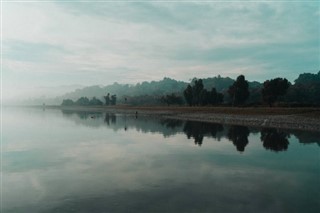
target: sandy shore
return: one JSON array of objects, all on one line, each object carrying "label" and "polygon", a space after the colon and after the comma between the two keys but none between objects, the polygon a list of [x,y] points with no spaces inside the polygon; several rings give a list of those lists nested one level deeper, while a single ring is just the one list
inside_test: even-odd
[{"label": "sandy shore", "polygon": [[197,121],[217,123],[228,124],[262,127],[269,127],[289,129],[295,129],[320,132],[320,108],[242,108],[220,107],[128,107],[130,106],[102,107],[63,107],[57,106],[53,108],[58,108],[63,110],[82,111],[94,111],[101,112],[138,114],[138,116],[157,116],[170,119],[176,119]]}]

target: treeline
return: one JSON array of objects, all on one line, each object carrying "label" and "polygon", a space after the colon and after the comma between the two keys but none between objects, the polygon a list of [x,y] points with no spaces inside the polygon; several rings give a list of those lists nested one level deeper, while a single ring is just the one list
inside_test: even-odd
[{"label": "treeline", "polygon": [[[224,95],[222,93],[218,93],[214,87],[209,91],[205,89],[203,83],[202,79],[197,79],[199,80],[195,80],[193,85],[189,84],[183,93],[186,103],[190,106],[194,106],[217,105],[223,103],[224,99]],[[287,79],[277,78],[276,79],[268,80],[263,83],[263,87],[261,90],[262,100],[270,106],[277,100],[279,96],[285,95],[288,88],[289,88],[290,84]],[[237,106],[242,106],[246,104],[246,102],[250,96],[249,84],[244,75],[240,75],[232,85],[228,88],[227,92],[229,96],[229,101],[228,105]]]},{"label": "treeline", "polygon": [[[272,106],[287,106],[291,107],[300,106],[320,106],[320,70],[317,74],[308,73],[300,74],[292,85],[286,78],[274,78],[261,83],[255,81],[251,82],[247,81],[244,75],[238,76],[236,80],[227,77],[225,78],[219,76],[211,78],[201,79],[193,79],[189,84],[173,80],[165,77],[162,81],[156,82],[138,84],[136,87],[140,89],[143,88],[146,93],[141,95],[132,95],[132,88],[126,87],[127,94],[120,84],[116,84],[118,88],[122,88],[118,100],[116,95],[112,95],[109,93],[105,96],[97,93],[96,97],[100,97],[104,102],[99,99],[94,97],[90,100],[84,96],[75,101],[68,99],[63,100],[62,105],[78,105],[82,106],[93,105],[113,105],[120,104],[137,106],[142,105],[168,105],[211,106],[219,105],[228,106],[259,106],[263,105]],[[157,86],[157,90],[150,90],[153,85]]]},{"label": "treeline", "polygon": [[222,103],[223,99],[223,95],[222,93],[218,93],[214,87],[209,92],[206,88],[205,90],[204,87],[202,79],[195,80],[193,87],[192,85],[191,87],[190,83],[184,91],[183,94],[187,104],[190,106],[198,106],[213,105]]},{"label": "treeline", "polygon": [[90,99],[86,97],[82,97],[74,101],[70,99],[65,99],[63,100],[61,105],[64,106],[101,106],[105,104],[106,105],[116,105],[117,98],[116,95],[110,95],[108,92],[107,96],[104,96],[105,102],[104,104],[99,98],[94,97],[91,99]]},{"label": "treeline", "polygon": [[260,87],[258,83],[255,87],[249,87],[249,82],[246,80],[244,75],[238,76],[236,80],[229,86],[227,90],[219,94],[214,87],[209,91],[205,90],[203,85],[203,81],[200,79],[193,81],[193,85],[189,84],[183,93],[186,103],[190,106],[195,106],[214,105],[221,104],[235,106],[266,105],[273,106],[276,102],[278,106],[320,106],[320,70],[317,74],[305,73],[299,75],[298,79],[296,79],[292,85],[286,78],[277,78],[266,80]]},{"label": "treeline", "polygon": [[90,100],[86,97],[82,97],[78,99],[79,100],[74,101],[70,99],[64,99],[61,105],[64,106],[88,106],[99,105],[103,105],[103,102],[95,97],[94,97],[91,99]]}]

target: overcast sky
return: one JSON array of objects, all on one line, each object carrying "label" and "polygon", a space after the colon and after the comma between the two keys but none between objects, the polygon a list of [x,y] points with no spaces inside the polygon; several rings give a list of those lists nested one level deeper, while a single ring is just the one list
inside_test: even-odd
[{"label": "overcast sky", "polygon": [[65,85],[106,85],[114,82],[125,83],[135,83],[143,81],[158,80],[167,77],[187,81],[194,77],[203,78],[217,75],[235,77],[243,73],[247,79],[261,81],[277,77],[285,77],[291,81],[304,72],[317,72],[320,67],[319,39],[320,35],[319,28],[320,9],[319,2],[255,2],[203,2],[199,3],[189,2],[118,2],[84,2],[42,1],[25,3],[8,1],[2,3],[2,53],[3,98],[16,97],[22,94],[28,96],[32,93],[36,95],[44,93],[46,87],[56,87],[58,92]]}]

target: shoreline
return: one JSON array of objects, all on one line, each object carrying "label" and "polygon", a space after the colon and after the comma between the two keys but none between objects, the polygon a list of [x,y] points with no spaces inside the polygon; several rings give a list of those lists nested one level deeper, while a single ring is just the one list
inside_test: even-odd
[{"label": "shoreline", "polygon": [[155,116],[163,118],[172,119],[196,121],[214,123],[229,124],[233,125],[248,126],[264,128],[273,128],[290,129],[320,132],[320,108],[267,108],[262,107],[254,108],[226,107],[194,107],[176,106],[168,107],[164,106],[144,107],[122,106],[47,106],[44,108],[53,109],[57,109],[69,111],[84,111],[118,113],[135,114],[147,116]]}]

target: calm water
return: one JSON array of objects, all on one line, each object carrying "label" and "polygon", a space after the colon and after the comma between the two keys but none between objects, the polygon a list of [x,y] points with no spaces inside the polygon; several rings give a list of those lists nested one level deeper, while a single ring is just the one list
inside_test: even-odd
[{"label": "calm water", "polygon": [[25,109],[3,109],[2,155],[3,192],[2,212],[159,212],[316,212],[320,211],[320,133],[264,129],[180,121],[121,114],[64,112],[59,110]]}]

